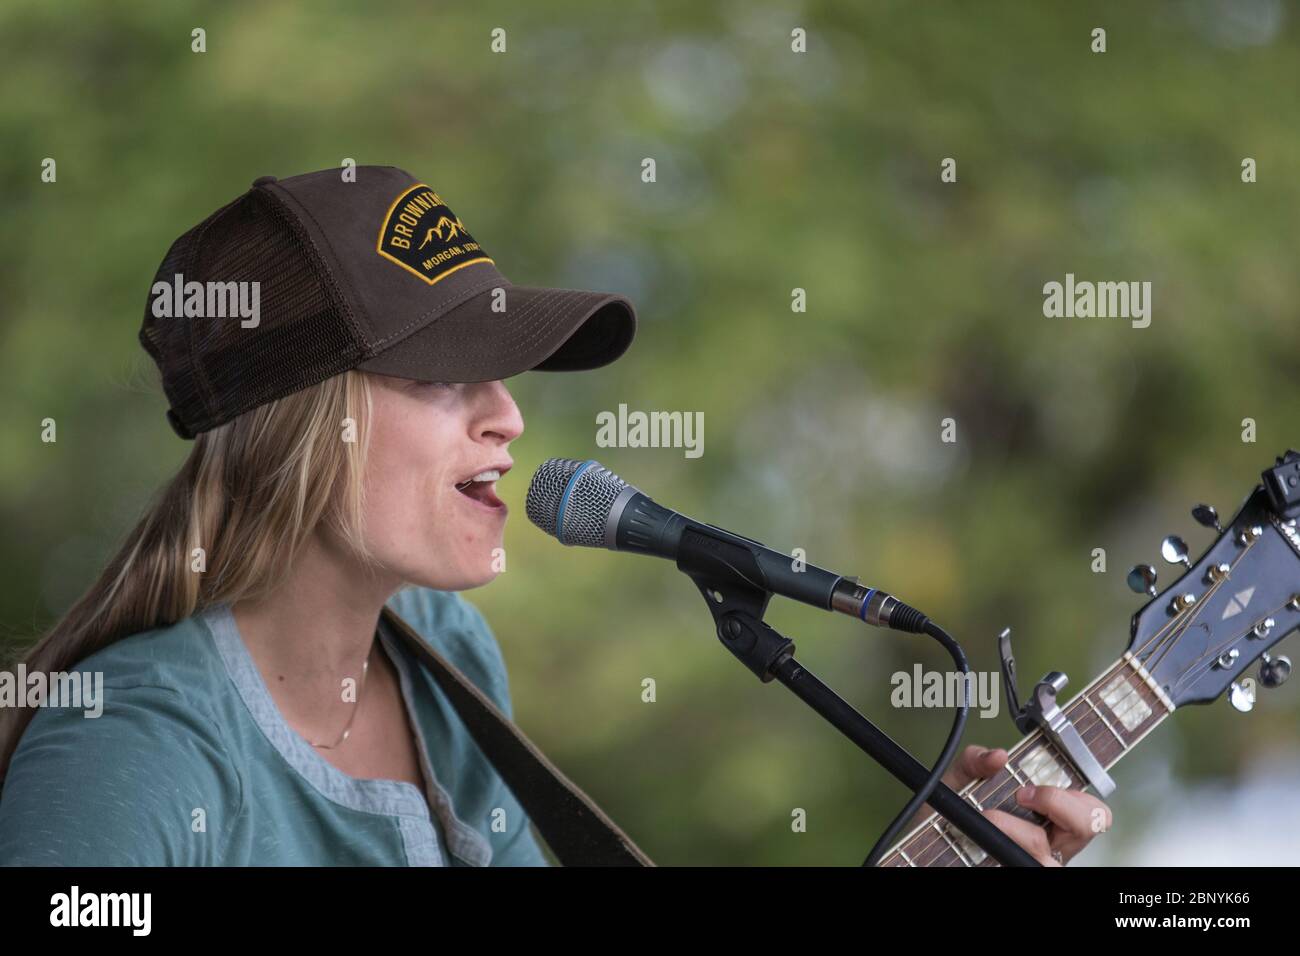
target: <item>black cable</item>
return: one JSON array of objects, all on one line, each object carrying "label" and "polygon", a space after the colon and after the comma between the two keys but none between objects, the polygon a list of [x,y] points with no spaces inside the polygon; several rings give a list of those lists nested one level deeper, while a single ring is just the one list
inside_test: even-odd
[{"label": "black cable", "polygon": [[[944,748],[926,781],[881,836],[864,861],[862,866],[876,866],[886,850],[893,844],[898,833],[912,817],[918,808],[927,801],[954,758],[967,719],[969,706],[969,666],[964,653],[956,640],[939,626],[922,615],[917,623],[922,625],[915,630],[932,636],[948,650],[962,675],[962,700]],[[899,627],[900,630],[914,630],[910,627]]]}]

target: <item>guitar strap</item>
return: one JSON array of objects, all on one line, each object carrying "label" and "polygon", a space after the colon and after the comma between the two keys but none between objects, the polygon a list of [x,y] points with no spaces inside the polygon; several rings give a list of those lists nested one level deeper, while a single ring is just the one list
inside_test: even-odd
[{"label": "guitar strap", "polygon": [[570,781],[472,681],[431,647],[392,608],[385,606],[380,614],[393,631],[428,668],[482,750],[537,827],[551,850],[563,866],[656,866],[610,818],[577,785]]}]

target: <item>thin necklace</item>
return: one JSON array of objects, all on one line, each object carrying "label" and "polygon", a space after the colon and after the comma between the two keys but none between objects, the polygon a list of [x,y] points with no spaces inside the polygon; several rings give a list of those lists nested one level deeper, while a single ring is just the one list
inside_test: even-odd
[{"label": "thin necklace", "polygon": [[361,680],[353,710],[351,715],[339,738],[333,744],[311,743],[313,747],[321,749],[333,749],[339,746],[348,739],[352,725],[359,710],[361,699],[361,695],[364,689],[369,663],[370,654],[374,650],[372,645],[372,651],[368,653],[364,662]]}]

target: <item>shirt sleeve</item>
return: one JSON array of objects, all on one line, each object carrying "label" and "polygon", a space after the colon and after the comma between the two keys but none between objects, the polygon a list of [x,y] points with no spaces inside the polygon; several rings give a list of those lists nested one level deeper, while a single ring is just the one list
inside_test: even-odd
[{"label": "shirt sleeve", "polygon": [[221,864],[231,824],[241,808],[241,784],[214,722],[194,710],[176,690],[158,685],[105,686],[103,711],[95,717],[78,708],[41,708],[35,713],[15,750],[0,798],[0,864],[26,866],[161,866]]}]

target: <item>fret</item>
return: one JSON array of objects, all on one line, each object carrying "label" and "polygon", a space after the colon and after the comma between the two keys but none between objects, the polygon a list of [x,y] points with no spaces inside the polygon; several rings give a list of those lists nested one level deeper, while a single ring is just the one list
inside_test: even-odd
[{"label": "fret", "polygon": [[[1114,762],[1128,750],[1129,745],[1120,727],[1106,716],[1107,708],[1105,703],[1094,699],[1095,689],[1083,693],[1066,708],[1066,713],[1087,747],[1103,768]],[[1085,788],[1089,785],[1082,774],[1078,774],[1078,788]]]},{"label": "fret", "polygon": [[[1168,716],[1171,711],[1167,711],[1158,714],[1135,736],[1129,741],[1128,748],[1131,750],[1135,745],[1141,741],[1149,734]],[[1111,760],[1102,765],[1108,769],[1122,757],[1128,751],[1121,751]]]},{"label": "fret", "polygon": [[1124,739],[1105,716],[1103,712],[1096,706],[1085,693],[1082,698],[1087,703],[1102,722],[1112,733],[1123,749],[1127,749]]},{"label": "fret", "polygon": [[946,866],[951,865],[957,858],[950,844],[946,841],[945,836],[937,821],[937,817],[932,816],[930,824],[922,829],[908,849],[909,854],[918,866],[927,867]]},{"label": "fret", "polygon": [[[1096,712],[1096,718],[1085,722],[1084,726],[1097,725],[1104,719],[1109,736],[1105,744],[1089,740],[1089,745],[1105,768],[1112,765],[1174,710],[1174,705],[1135,658],[1128,654],[1080,696],[1088,706]],[[1084,733],[1085,740],[1093,736]]]},{"label": "fret", "polygon": [[944,829],[949,839],[969,862],[968,865],[978,866],[989,857],[986,851],[957,828],[945,822]]},{"label": "fret", "polygon": [[1017,762],[1019,771],[1034,785],[1046,785],[1073,789],[1076,782],[1075,772],[1067,759],[1045,738],[1040,734],[1020,756],[1013,755],[1008,762]]},{"label": "fret", "polygon": [[958,846],[948,834],[944,826],[936,824],[935,828],[951,849],[962,863],[968,867],[973,865],[969,858],[964,855]]},{"label": "fret", "polygon": [[895,851],[884,858],[879,865],[882,867],[914,867],[916,866],[902,849],[900,848]]},{"label": "fret", "polygon": [[995,775],[972,784],[981,803],[993,809],[1006,809],[1005,805],[1024,782],[1014,772],[1013,761],[1009,760],[1007,765]]},{"label": "fret", "polygon": [[1167,712],[1172,712],[1177,707],[1156,681],[1151,676],[1132,652],[1126,651],[1123,657],[1122,661],[1130,666],[1141,679],[1146,687],[1155,695]]},{"label": "fret", "polygon": [[1099,693],[1102,703],[1115,716],[1122,727],[1128,732],[1132,732],[1153,714],[1149,699],[1141,692],[1145,684],[1139,680],[1133,680],[1127,673],[1121,672],[1105,683]]},{"label": "fret", "polygon": [[[956,828],[945,829],[949,824],[936,814],[932,814],[926,821],[918,825],[896,848],[885,855],[880,866],[944,866],[959,862],[966,866],[985,865],[985,851]],[[1014,793],[1017,785],[1003,772],[994,777],[970,783],[960,795],[978,809],[983,809],[986,802],[993,802],[999,776],[1003,782],[1001,800]],[[978,796],[973,792],[976,787],[988,788],[988,794]],[[1024,812],[1018,805],[1013,809]],[[1011,809],[1006,805],[1000,809]]]},{"label": "fret", "polygon": [[[1062,708],[1100,764],[1108,770],[1172,712],[1175,706],[1134,655],[1128,653]],[[1029,783],[1084,790],[1088,784],[1077,769],[1040,730],[1033,731],[1012,748],[1006,766],[992,777],[969,784],[958,794],[979,810],[994,808],[1041,825],[1046,820],[1039,814],[1018,805],[1014,791]],[[999,862],[935,812],[911,831],[881,860],[881,866],[999,866]]]}]

